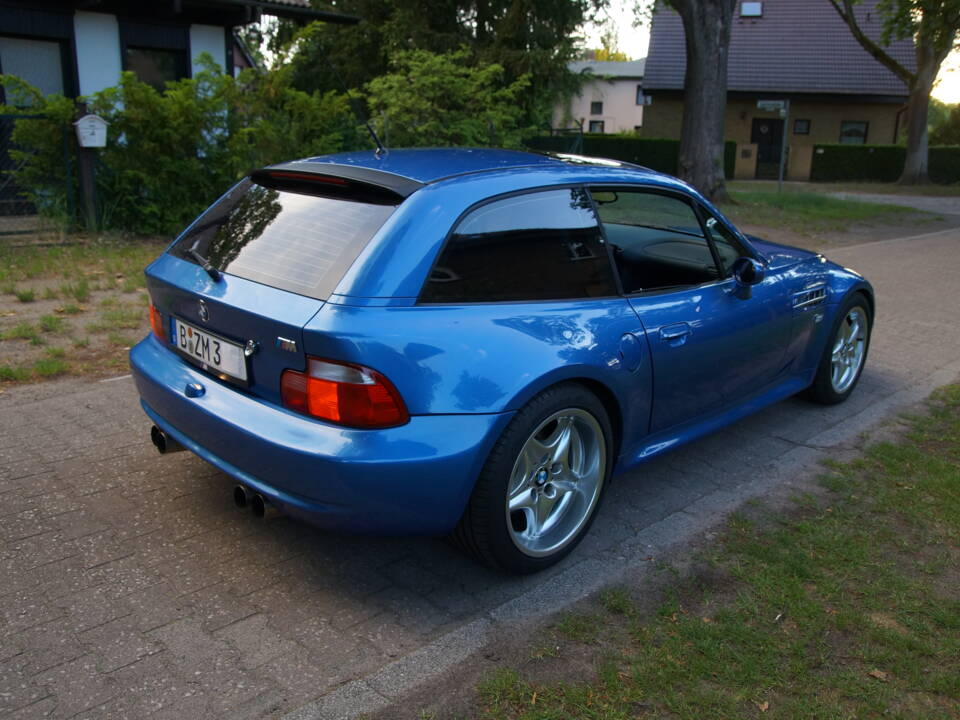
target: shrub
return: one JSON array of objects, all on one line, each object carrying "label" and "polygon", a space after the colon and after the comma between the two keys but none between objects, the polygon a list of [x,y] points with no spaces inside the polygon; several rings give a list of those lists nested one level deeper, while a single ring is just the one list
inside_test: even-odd
[{"label": "shrub", "polygon": [[[524,143],[531,149],[550,152],[577,152],[584,155],[609,158],[641,165],[656,171],[676,176],[678,170],[679,140],[673,139],[648,138],[625,134],[583,134],[582,139],[582,146],[578,147],[580,135],[544,136],[531,138]],[[724,150],[724,166],[726,177],[732,178],[734,169],[736,152],[736,143],[727,141]]]},{"label": "shrub", "polygon": [[[236,78],[223,74],[207,55],[204,69],[191,78],[169,83],[162,93],[125,71],[118,85],[87,98],[89,109],[109,122],[107,147],[97,151],[98,226],[146,234],[166,234],[178,231],[250,169],[271,163],[353,147],[362,141],[344,95],[335,93],[309,94],[291,88],[288,69],[261,74],[249,69]],[[18,119],[14,133],[16,160],[23,165],[16,173],[17,180],[43,214],[65,213],[73,187],[65,184],[64,142],[68,142],[70,158],[77,150],[71,124],[76,112],[72,101],[61,96],[45,96],[13,76],[0,76],[10,99],[27,110],[0,105],[0,112],[37,113],[44,117]]]},{"label": "shrub", "polygon": [[[903,146],[887,145],[862,145],[824,144],[815,146],[811,171],[811,181],[859,181],[896,182],[903,170],[906,151]],[[960,183],[960,146],[934,146],[929,148],[929,172],[931,180],[940,183]]]}]

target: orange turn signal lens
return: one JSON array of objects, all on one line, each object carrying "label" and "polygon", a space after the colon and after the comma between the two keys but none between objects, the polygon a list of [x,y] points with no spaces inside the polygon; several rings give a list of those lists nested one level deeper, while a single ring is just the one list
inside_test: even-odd
[{"label": "orange turn signal lens", "polygon": [[162,315],[152,302],[149,308],[149,314],[151,329],[155,336],[163,342],[168,342],[167,334]]},{"label": "orange turn signal lens", "polygon": [[281,377],[281,396],[284,407],[330,422],[357,428],[384,428],[405,424],[409,419],[409,414],[397,390],[382,374],[363,366],[308,357],[306,373],[287,369]]}]

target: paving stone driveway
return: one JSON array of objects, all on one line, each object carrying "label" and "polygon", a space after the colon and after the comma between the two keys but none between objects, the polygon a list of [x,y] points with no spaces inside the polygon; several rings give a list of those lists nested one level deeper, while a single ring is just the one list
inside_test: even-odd
[{"label": "paving stone driveway", "polygon": [[624,477],[610,487],[594,530],[578,551],[555,571],[528,578],[506,578],[478,567],[440,541],[363,538],[325,535],[283,518],[263,523],[233,508],[230,496],[233,481],[187,453],[159,457],[147,441],[148,424],[129,378],[97,383],[63,382],[10,390],[0,396],[0,717],[280,717],[342,687],[353,688],[399,658],[478,619],[499,619],[503,608],[532,595],[547,596],[581,564],[612,562],[650,526],[681,527],[712,497],[731,497],[761,471],[772,473],[783,456],[876,407],[890,409],[884,400],[960,368],[960,338],[956,317],[960,292],[960,232],[951,232],[845,248],[831,255],[865,272],[878,287],[879,313],[870,360],[859,389],[847,404],[827,409],[791,399]]}]

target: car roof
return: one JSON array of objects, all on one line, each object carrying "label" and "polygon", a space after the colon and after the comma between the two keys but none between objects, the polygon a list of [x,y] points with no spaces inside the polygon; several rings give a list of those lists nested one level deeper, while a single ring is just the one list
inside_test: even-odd
[{"label": "car roof", "polygon": [[633,170],[654,180],[668,178],[662,174],[627,162],[562,153],[546,154],[500,149],[470,148],[415,148],[392,150],[379,154],[372,150],[340,153],[309,158],[273,166],[267,170],[292,170],[336,175],[369,182],[387,187],[404,196],[424,185],[471,174],[526,169],[561,171],[574,168],[583,170],[589,167]]}]

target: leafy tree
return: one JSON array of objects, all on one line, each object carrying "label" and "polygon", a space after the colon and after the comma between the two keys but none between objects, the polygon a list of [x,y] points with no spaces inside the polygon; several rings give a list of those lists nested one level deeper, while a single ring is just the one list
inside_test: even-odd
[{"label": "leafy tree", "polygon": [[518,99],[527,123],[548,122],[554,101],[578,89],[580,81],[566,69],[567,63],[576,58],[577,28],[609,0],[403,0],[341,0],[336,9],[362,18],[355,27],[318,23],[298,35],[295,26],[283,22],[272,41],[274,50],[290,44],[289,61],[293,68],[292,86],[305,91],[359,89],[375,78],[391,72],[391,58],[398,53],[417,49],[444,55],[467,47],[471,52],[468,61],[476,66],[498,64],[503,68],[503,81],[509,85],[525,74],[530,77],[530,90]]},{"label": "leafy tree", "polygon": [[932,129],[930,135],[931,144],[936,145],[960,145],[960,104],[946,105],[942,103],[938,103],[942,112],[941,120]]},{"label": "leafy tree", "polygon": [[686,46],[686,65],[684,100],[678,167],[678,175],[692,184],[706,197],[713,200],[725,199],[727,195],[724,174],[724,128],[727,93],[728,52],[733,14],[737,0],[670,0],[670,4],[680,14],[684,29]]},{"label": "leafy tree", "polygon": [[[925,183],[929,181],[928,164],[928,114],[931,90],[944,60],[955,45],[960,27],[960,0],[880,0],[876,7],[882,19],[882,30],[879,42],[869,37],[860,27],[854,11],[857,0],[828,0],[847,25],[861,46],[877,60],[900,78],[908,86],[909,96],[907,111],[907,143],[905,163],[899,182],[903,184]],[[893,58],[884,48],[891,40],[912,38],[915,46],[916,69],[912,71]]]},{"label": "leafy tree", "polygon": [[520,101],[529,86],[529,78],[523,75],[507,85],[504,81],[504,69],[497,64],[470,65],[470,50],[463,49],[452,53],[439,54],[418,50],[396,53],[390,72],[369,82],[366,87],[373,123],[385,144],[396,146],[493,145],[518,146],[521,138],[523,113]]}]

